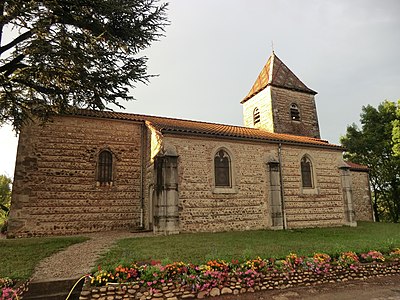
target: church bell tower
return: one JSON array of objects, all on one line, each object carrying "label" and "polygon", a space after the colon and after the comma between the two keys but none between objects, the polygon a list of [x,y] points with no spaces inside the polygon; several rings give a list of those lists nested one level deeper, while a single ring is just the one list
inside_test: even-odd
[{"label": "church bell tower", "polygon": [[244,127],[257,128],[276,133],[281,133],[320,138],[320,134],[317,114],[314,97],[317,93],[306,86],[273,52],[257,78],[250,91],[247,95],[241,102],[243,109]]}]

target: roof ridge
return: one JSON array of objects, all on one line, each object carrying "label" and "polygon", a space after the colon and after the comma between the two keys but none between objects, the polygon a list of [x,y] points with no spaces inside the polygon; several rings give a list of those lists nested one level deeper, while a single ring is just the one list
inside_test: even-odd
[{"label": "roof ridge", "polygon": [[[268,76],[269,76],[268,80],[268,84],[271,84],[272,82],[273,74],[274,64],[275,56],[276,56],[274,51],[273,51],[271,56],[270,57],[271,61],[270,63],[269,72]],[[267,62],[268,64],[268,61]]]},{"label": "roof ridge", "polygon": [[[295,78],[307,88],[307,89],[312,91],[314,92],[316,92],[306,86],[302,80],[300,80],[298,76],[292,71],[290,69],[278,56],[274,53],[274,56],[280,61],[282,65],[286,67]],[[273,77],[272,80],[274,79]],[[287,81],[287,78],[286,79]]]}]

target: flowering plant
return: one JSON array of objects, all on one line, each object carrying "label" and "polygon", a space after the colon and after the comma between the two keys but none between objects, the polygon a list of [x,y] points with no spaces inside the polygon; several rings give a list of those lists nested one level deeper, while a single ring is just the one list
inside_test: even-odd
[{"label": "flowering plant", "polygon": [[99,270],[92,275],[94,276],[91,276],[91,284],[95,286],[100,286],[105,285],[110,282],[117,282],[116,278],[113,274],[113,273],[102,270],[99,267]]},{"label": "flowering plant", "polygon": [[337,261],[337,262],[340,266],[349,267],[349,266],[352,267],[356,264],[359,263],[359,259],[355,252],[348,251],[350,252],[345,252],[341,254]]},{"label": "flowering plant", "polygon": [[361,259],[366,262],[384,262],[385,260],[385,258],[381,252],[377,251],[370,250],[368,253],[364,253],[360,255]]},{"label": "flowering plant", "polygon": [[124,267],[121,265],[115,268],[115,274],[114,272],[115,279],[119,282],[128,281],[126,280],[134,281],[138,280],[138,278],[140,273],[139,268],[136,264],[133,264],[129,267]]},{"label": "flowering plant", "polygon": [[331,258],[329,255],[322,253],[315,253],[313,257],[311,258],[306,258],[305,261],[306,269],[310,270],[318,274],[327,273],[329,272],[331,265]]},{"label": "flowering plant", "polygon": [[315,253],[313,257],[314,262],[320,264],[324,264],[329,263],[331,262],[331,258],[328,254],[322,253]]},{"label": "flowering plant", "polygon": [[400,259],[400,248],[398,248],[394,249],[394,250],[390,252],[389,256],[391,259],[395,259],[396,260]]},{"label": "flowering plant", "polygon": [[0,300],[9,300],[18,299],[17,292],[18,294],[18,290],[15,290],[9,287],[5,287],[1,289],[0,290]]},{"label": "flowering plant", "polygon": [[5,278],[0,278],[0,288],[9,287],[13,286],[14,284],[13,280],[7,277],[3,277]]},{"label": "flowering plant", "polygon": [[262,272],[267,270],[269,266],[268,261],[265,260],[259,257],[258,257],[255,259],[246,261],[243,265],[242,267],[244,268],[254,270],[252,271]]},{"label": "flowering plant", "polygon": [[[120,265],[113,270],[104,270],[98,269],[91,278],[91,284],[96,286],[105,285],[109,283],[120,283],[133,282],[147,287],[153,292],[172,282],[176,283],[181,287],[189,288],[193,291],[209,291],[214,287],[220,287],[226,285],[233,277],[238,284],[253,288],[266,275],[271,275],[275,278],[275,274],[281,272],[280,276],[284,276],[288,277],[293,273],[300,271],[310,271],[317,274],[327,274],[332,271],[333,265],[337,265],[347,268],[356,269],[359,262],[372,261],[384,262],[385,258],[381,252],[372,250],[359,256],[353,252],[344,252],[338,258],[333,259],[328,254],[322,253],[316,253],[311,257],[306,257],[300,256],[295,253],[291,253],[281,260],[256,258],[251,260],[242,261],[234,260],[230,262],[220,259],[209,260],[204,264],[197,265],[184,263],[183,261],[162,265],[160,261],[137,262],[128,266],[124,266]],[[400,260],[400,247],[391,252],[387,257],[388,260]]]}]

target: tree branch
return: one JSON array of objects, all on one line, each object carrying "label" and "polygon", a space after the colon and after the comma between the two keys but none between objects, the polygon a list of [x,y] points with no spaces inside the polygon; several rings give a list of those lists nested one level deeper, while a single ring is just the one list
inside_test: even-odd
[{"label": "tree branch", "polygon": [[22,34],[15,39],[9,43],[1,47],[0,48],[0,55],[6,51],[10,49],[19,43],[27,39],[33,35],[32,29]]},{"label": "tree branch", "polygon": [[53,88],[47,88],[43,86],[38,85],[28,81],[17,79],[12,79],[12,81],[17,83],[22,84],[34,89],[39,92],[41,93],[48,94],[60,94],[63,92],[59,89]]},{"label": "tree branch", "polygon": [[25,54],[20,54],[9,62],[2,66],[0,66],[0,73],[7,71],[9,71],[13,69],[19,63],[25,58]]}]

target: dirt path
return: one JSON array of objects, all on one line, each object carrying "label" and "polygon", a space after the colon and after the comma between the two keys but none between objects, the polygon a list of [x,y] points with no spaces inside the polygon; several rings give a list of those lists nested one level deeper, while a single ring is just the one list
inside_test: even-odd
[{"label": "dirt path", "polygon": [[235,296],[231,295],[227,296],[222,296],[217,300],[292,300],[297,300],[301,299],[308,300],[400,300],[400,274],[391,276],[379,277],[361,281],[357,280],[345,283],[339,283],[320,285],[309,287],[299,287],[282,290],[264,291],[260,292],[243,294]]},{"label": "dirt path", "polygon": [[86,234],[82,235],[90,238],[88,241],[70,246],[70,247],[47,258],[40,262],[36,268],[32,278],[33,281],[38,281],[54,279],[75,278],[79,277],[90,272],[99,256],[110,248],[117,240],[125,238],[151,236],[153,233],[141,233],[119,232],[104,232],[100,233]]}]

